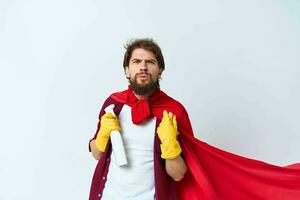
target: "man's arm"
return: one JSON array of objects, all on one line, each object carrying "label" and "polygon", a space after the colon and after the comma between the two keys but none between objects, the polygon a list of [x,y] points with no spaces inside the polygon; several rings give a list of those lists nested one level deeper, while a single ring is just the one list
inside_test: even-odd
[{"label": "man's arm", "polygon": [[173,113],[165,111],[163,111],[163,117],[161,121],[157,130],[158,135],[161,142],[161,153],[162,151],[161,157],[166,160],[166,171],[168,175],[172,177],[175,181],[180,181],[184,176],[187,170],[186,164],[185,163],[183,159],[180,155],[182,151],[179,143],[177,139],[178,132],[177,129],[177,122],[176,117]]},{"label": "man's arm", "polygon": [[175,181],[179,181],[184,178],[185,172],[186,174],[187,169],[186,165],[182,157],[180,155],[173,159],[166,159],[166,171],[168,175],[172,177]]},{"label": "man's arm", "polygon": [[97,149],[96,145],[95,144],[95,138],[93,141],[92,139],[89,145],[90,145],[91,152],[93,156],[96,160],[100,160],[101,157],[103,153]]},{"label": "man's arm", "polygon": [[92,152],[93,157],[97,160],[99,160],[101,157],[103,152],[105,152],[106,147],[109,141],[110,135],[112,131],[119,131],[121,130],[117,116],[111,113],[104,113],[106,114],[102,115],[98,124],[98,128],[97,130],[98,132],[96,134],[95,139],[91,140],[89,144],[90,151]]}]

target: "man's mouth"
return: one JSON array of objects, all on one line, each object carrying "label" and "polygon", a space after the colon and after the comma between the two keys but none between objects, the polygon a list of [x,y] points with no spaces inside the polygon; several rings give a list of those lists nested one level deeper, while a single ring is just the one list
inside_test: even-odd
[{"label": "man's mouth", "polygon": [[138,74],[137,77],[142,80],[145,80],[149,78],[149,75],[147,74]]}]

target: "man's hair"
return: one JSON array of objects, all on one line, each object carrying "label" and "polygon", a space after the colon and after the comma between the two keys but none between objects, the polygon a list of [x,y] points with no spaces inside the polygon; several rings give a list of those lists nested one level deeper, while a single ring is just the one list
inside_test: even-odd
[{"label": "man's hair", "polygon": [[140,48],[153,52],[158,62],[159,68],[163,70],[165,69],[165,65],[163,55],[161,50],[157,43],[155,43],[153,39],[149,38],[142,38],[138,39],[133,39],[128,42],[127,43],[124,47],[125,47],[126,51],[124,55],[123,66],[124,68],[129,66],[129,62],[132,55],[132,53],[135,49]]}]

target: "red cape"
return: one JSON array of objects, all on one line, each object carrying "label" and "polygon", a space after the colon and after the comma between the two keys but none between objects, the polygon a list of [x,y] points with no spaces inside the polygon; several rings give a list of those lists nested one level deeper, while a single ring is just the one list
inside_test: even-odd
[{"label": "red cape", "polygon": [[267,163],[247,158],[230,153],[214,147],[203,142],[197,139],[193,136],[193,132],[187,112],[181,104],[158,89],[148,100],[138,101],[130,89],[121,92],[115,93],[110,97],[129,106],[135,111],[131,113],[134,120],[140,123],[148,117],[153,115],[161,120],[163,109],[173,113],[177,116],[178,130],[179,134],[178,139],[182,148],[184,159],[188,167],[188,171],[182,181],[176,183],[177,195],[183,200],[300,200],[300,163],[284,167],[275,166]]}]

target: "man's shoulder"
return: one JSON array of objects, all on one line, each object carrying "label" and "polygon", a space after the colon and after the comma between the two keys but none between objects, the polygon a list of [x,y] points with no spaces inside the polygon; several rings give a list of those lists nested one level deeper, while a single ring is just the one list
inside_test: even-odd
[{"label": "man's shoulder", "polygon": [[166,97],[167,101],[166,102],[166,109],[170,109],[168,111],[172,112],[177,115],[181,115],[185,113],[186,111],[186,110],[183,104],[178,100],[172,97],[165,93],[164,93]]},{"label": "man's shoulder", "polygon": [[169,97],[171,101],[170,101],[173,105],[177,107],[181,110],[185,109],[184,105],[178,100],[172,97],[168,96]]},{"label": "man's shoulder", "polygon": [[103,106],[107,106],[111,104],[124,104],[124,100],[127,98],[126,94],[126,90],[121,90],[123,91],[119,91],[111,93],[105,100],[103,104]]},{"label": "man's shoulder", "polygon": [[107,99],[103,102],[100,112],[99,117],[100,117],[105,113],[105,109],[109,106],[113,105],[113,109],[116,115],[118,115],[120,112],[124,104],[124,103],[119,101],[112,97],[112,95],[111,95],[106,98]]}]

